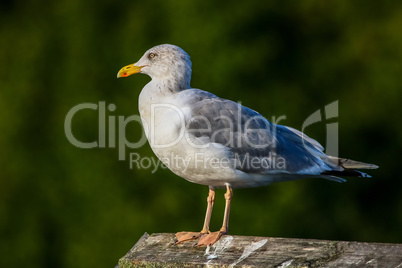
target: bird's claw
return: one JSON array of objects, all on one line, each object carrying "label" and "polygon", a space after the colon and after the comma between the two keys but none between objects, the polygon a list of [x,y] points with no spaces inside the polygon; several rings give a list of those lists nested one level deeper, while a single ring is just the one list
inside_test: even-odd
[{"label": "bird's claw", "polygon": [[179,244],[183,242],[195,240],[201,237],[202,233],[198,232],[179,232],[177,233],[176,234],[176,239],[173,245],[175,245]]},{"label": "bird's claw", "polygon": [[199,240],[194,246],[195,247],[206,246],[210,246],[216,243],[222,236],[223,235],[227,233],[222,231],[218,231],[216,232],[212,232],[201,236]]}]

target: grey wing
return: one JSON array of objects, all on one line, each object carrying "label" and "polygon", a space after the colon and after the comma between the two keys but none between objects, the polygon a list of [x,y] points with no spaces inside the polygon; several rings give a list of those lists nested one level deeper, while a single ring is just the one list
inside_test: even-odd
[{"label": "grey wing", "polygon": [[212,143],[223,145],[231,151],[231,157],[235,159],[235,168],[246,173],[262,174],[275,173],[287,173],[305,175],[318,175],[323,172],[331,169],[322,159],[325,155],[322,146],[316,141],[289,127],[273,124],[257,112],[232,101],[220,98],[208,92],[194,89],[187,92],[187,103],[191,110],[192,117],[187,120],[187,131],[198,138],[205,139]]}]

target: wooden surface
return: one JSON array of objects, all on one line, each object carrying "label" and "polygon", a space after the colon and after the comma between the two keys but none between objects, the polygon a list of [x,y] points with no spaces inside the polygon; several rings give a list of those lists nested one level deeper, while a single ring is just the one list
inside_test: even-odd
[{"label": "wooden surface", "polygon": [[305,267],[382,267],[402,268],[402,244],[369,243],[302,239],[239,236],[225,235],[214,245],[210,247],[193,247],[194,241],[176,245],[171,245],[175,238],[174,234],[162,233],[152,235],[144,234],[141,238],[127,254],[119,260],[118,268],[141,267],[274,267],[278,268]]}]

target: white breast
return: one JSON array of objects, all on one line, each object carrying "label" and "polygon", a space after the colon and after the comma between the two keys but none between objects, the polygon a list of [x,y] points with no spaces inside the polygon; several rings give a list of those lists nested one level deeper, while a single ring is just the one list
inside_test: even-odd
[{"label": "white breast", "polygon": [[191,116],[190,109],[182,103],[178,103],[174,95],[156,99],[143,90],[140,96],[140,112],[145,132],[151,147],[158,158],[176,174],[190,181],[201,184],[223,186],[227,180],[236,177],[229,149],[220,144],[212,143],[209,139],[203,138],[198,138],[186,131],[186,123]]}]

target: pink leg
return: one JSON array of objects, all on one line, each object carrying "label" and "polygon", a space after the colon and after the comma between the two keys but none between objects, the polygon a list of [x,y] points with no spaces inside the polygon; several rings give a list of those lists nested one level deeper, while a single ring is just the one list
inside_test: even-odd
[{"label": "pink leg", "polygon": [[224,235],[228,233],[229,227],[228,229],[229,222],[229,218],[231,201],[233,196],[233,191],[229,184],[226,185],[227,188],[227,192],[225,194],[225,198],[226,202],[224,216],[222,228],[217,232],[210,233],[206,235],[202,236],[197,244],[197,246],[201,246],[206,245],[204,246],[212,245],[218,241],[222,235]]},{"label": "pink leg", "polygon": [[215,193],[214,188],[210,187],[209,190],[209,194],[207,198],[207,209],[205,218],[203,228],[200,232],[180,232],[176,233],[176,237],[177,239],[174,244],[178,244],[187,241],[194,240],[199,238],[204,234],[208,234],[210,233],[209,228],[210,221],[214,203],[215,199]]}]

